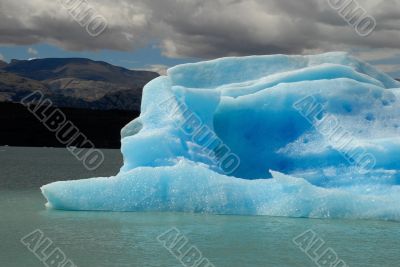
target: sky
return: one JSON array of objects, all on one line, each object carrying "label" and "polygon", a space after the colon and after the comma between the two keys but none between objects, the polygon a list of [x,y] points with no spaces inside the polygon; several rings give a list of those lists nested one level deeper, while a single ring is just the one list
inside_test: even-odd
[{"label": "sky", "polygon": [[[395,77],[400,77],[400,0],[325,0],[107,0],[0,0],[0,60],[58,57],[82,57],[104,61],[131,69],[147,69],[162,72],[168,67],[179,64],[227,56],[239,56],[269,54],[314,54],[332,51],[346,51],[372,64]],[[354,23],[350,23],[333,4],[340,4],[363,12],[360,19],[367,16],[374,19],[376,26],[368,36],[362,36],[357,33]]]}]

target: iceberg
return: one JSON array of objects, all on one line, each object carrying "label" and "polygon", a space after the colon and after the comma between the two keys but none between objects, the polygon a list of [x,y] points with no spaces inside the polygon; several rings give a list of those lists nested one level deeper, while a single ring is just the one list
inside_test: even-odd
[{"label": "iceberg", "polygon": [[51,183],[41,188],[50,208],[65,210],[122,211],[161,211],[245,215],[260,215],[323,218],[352,218],[400,220],[400,83],[369,65],[341,51],[317,55],[303,56],[271,55],[267,56],[233,57],[176,66],[168,70],[167,75],[155,79],[145,86],[141,106],[141,115],[121,130],[121,146],[124,162],[117,176]]}]

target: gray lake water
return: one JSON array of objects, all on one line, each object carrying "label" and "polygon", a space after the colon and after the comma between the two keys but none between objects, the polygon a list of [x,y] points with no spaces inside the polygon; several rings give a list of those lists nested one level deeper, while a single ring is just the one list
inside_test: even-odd
[{"label": "gray lake water", "polygon": [[19,240],[35,230],[40,230],[43,235],[53,242],[52,248],[58,248],[77,266],[108,266],[112,267],[125,266],[194,266],[190,263],[182,262],[173,255],[176,251],[169,252],[156,238],[173,227],[188,239],[187,246],[194,246],[216,267],[273,266],[318,266],[309,256],[301,251],[291,240],[311,228],[324,243],[324,248],[330,247],[349,266],[400,266],[400,223],[394,222],[350,220],[326,220],[239,216],[222,216],[198,214],[162,213],[71,212],[48,210],[44,206],[46,201],[41,195],[39,186],[54,181],[114,175],[118,172],[122,159],[118,150],[103,150],[106,160],[100,168],[92,172],[88,171],[65,149],[43,148],[22,148],[0,147],[0,267],[46,266],[42,261],[45,257],[38,257]]}]

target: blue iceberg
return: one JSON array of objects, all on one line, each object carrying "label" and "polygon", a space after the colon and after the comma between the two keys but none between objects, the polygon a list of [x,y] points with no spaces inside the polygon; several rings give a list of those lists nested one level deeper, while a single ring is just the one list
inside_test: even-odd
[{"label": "blue iceberg", "polygon": [[67,210],[122,211],[162,211],[325,218],[366,218],[392,220],[400,220],[400,83],[369,65],[345,53],[336,52],[309,56],[291,56],[281,55],[228,58],[177,66],[168,70],[168,74],[151,81],[144,89],[140,116],[121,130],[124,164],[115,177],[58,182],[43,186],[42,190],[50,208]]}]

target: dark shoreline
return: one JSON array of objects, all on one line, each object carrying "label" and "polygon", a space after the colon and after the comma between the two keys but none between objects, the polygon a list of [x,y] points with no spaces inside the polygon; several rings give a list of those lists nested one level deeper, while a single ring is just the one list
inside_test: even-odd
[{"label": "dark shoreline", "polygon": [[[0,146],[33,147],[66,147],[58,141],[54,133],[50,131],[25,107],[18,103],[0,103]],[[111,110],[96,110],[72,108],[58,108],[65,114],[66,118],[70,121],[93,143],[96,148],[106,148],[115,149],[120,148],[120,129],[141,114],[137,111]]]}]

